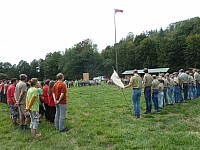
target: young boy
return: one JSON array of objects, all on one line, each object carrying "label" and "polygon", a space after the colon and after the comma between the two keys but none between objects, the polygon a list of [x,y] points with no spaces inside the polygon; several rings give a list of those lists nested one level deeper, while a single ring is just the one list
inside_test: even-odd
[{"label": "young boy", "polygon": [[16,105],[16,101],[14,97],[15,87],[17,81],[14,77],[11,81],[11,85],[8,87],[7,94],[7,102],[10,108],[10,117],[12,121],[13,126],[14,125],[17,125],[17,122],[16,122],[19,116],[19,114],[18,109]]},{"label": "young boy", "polygon": [[27,93],[26,104],[26,110],[30,112],[31,123],[30,124],[31,132],[33,137],[38,137],[42,135],[37,133],[37,132],[39,121],[39,99],[37,86],[38,82],[37,78],[32,78],[30,84],[31,82],[31,86]]}]

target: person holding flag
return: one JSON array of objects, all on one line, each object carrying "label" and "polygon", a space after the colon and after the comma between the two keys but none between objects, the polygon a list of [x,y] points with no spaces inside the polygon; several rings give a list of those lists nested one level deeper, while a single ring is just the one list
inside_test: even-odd
[{"label": "person holding flag", "polygon": [[132,102],[134,110],[134,118],[136,119],[140,118],[140,101],[142,85],[142,78],[138,75],[138,71],[136,70],[133,71],[134,76],[132,76],[128,85],[123,88],[127,88],[131,87],[133,88],[132,95]]}]

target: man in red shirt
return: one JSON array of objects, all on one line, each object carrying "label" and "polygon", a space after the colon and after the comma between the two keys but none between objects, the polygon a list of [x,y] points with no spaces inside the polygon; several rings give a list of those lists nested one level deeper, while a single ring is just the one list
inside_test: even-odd
[{"label": "man in red shirt", "polygon": [[64,79],[64,75],[62,73],[58,73],[60,74],[57,74],[57,82],[54,84],[52,92],[53,94],[53,98],[56,105],[56,110],[55,123],[56,129],[60,131],[61,132],[68,131],[68,129],[64,127],[64,120],[66,116],[67,103],[67,99],[66,95],[67,91],[66,85],[63,83]]},{"label": "man in red shirt", "polygon": [[42,90],[43,96],[43,100],[45,108],[45,117],[47,121],[50,121],[50,114],[49,111],[50,113],[49,108],[50,110],[48,103],[49,101],[48,96],[48,92],[49,84],[50,80],[48,78],[45,82],[45,85]]},{"label": "man in red shirt", "polygon": [[7,103],[9,104],[10,110],[10,117],[12,121],[13,125],[17,125],[16,120],[17,122],[17,118],[19,117],[19,114],[18,109],[16,105],[16,101],[14,97],[15,87],[15,86],[17,82],[17,81],[14,77],[11,81],[11,85],[8,87],[7,94]]}]

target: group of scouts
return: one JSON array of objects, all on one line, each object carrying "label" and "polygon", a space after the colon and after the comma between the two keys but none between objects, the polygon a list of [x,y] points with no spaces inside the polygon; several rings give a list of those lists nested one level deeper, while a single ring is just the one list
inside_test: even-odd
[{"label": "group of scouts", "polygon": [[186,100],[192,100],[192,99],[200,97],[200,75],[196,69],[192,70],[193,74],[188,71],[185,72],[183,69],[180,69],[179,72],[174,72],[173,74],[165,73],[167,74],[161,73],[158,76],[154,75],[151,76],[148,72],[148,68],[146,68],[143,70],[145,74],[143,78],[143,79],[140,77],[137,70],[134,70],[133,73],[134,75],[130,78],[130,82],[129,83],[125,88],[131,87],[133,88],[132,97],[132,102],[134,110],[134,118],[138,119],[139,117],[140,119],[140,98],[142,93],[142,89],[144,86],[144,96],[146,103],[146,109],[145,114],[148,114],[152,112],[152,103],[153,101],[155,111],[159,111],[159,109],[161,109],[168,105],[174,105],[174,103],[183,103],[185,99]]},{"label": "group of scouts", "polygon": [[[7,89],[6,96],[3,96],[4,93],[1,92],[1,97],[3,97],[3,101],[0,102],[8,103],[10,110],[10,117],[13,124],[14,125],[19,125],[20,129],[23,130],[28,130],[29,119],[30,121],[30,125],[32,136],[37,137],[42,136],[38,132],[39,116],[40,118],[39,112],[42,110],[39,108],[44,108],[46,120],[51,123],[55,123],[55,129],[61,132],[68,131],[68,129],[64,126],[64,122],[66,115],[67,103],[67,99],[66,95],[67,91],[66,85],[64,83],[64,76],[61,72],[56,76],[58,81],[48,80],[45,81],[45,86],[41,87],[40,83],[39,83],[37,78],[32,78],[31,80],[27,81],[28,78],[27,75],[23,74],[20,75],[20,79],[18,82],[16,78],[11,79]],[[1,85],[1,87],[5,87],[4,81]],[[17,122],[19,119],[19,124]],[[4,91],[6,90],[1,90]]]}]

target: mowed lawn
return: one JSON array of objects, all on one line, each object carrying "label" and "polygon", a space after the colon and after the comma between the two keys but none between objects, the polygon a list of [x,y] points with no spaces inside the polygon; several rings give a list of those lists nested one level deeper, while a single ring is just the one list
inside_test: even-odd
[{"label": "mowed lawn", "polygon": [[125,89],[124,92],[128,102],[129,109],[121,91],[116,86],[103,84],[99,86],[83,87],[68,89],[68,107],[67,118],[65,122],[66,126],[70,128],[69,132],[60,133],[54,129],[54,127],[43,119],[39,127],[42,137],[38,138],[32,138],[30,131],[21,131],[18,129],[13,128],[9,119],[9,111],[7,105],[3,104],[0,104],[0,150],[23,149],[35,149],[39,150],[52,149],[52,150],[59,149],[79,149],[83,150],[92,149],[119,149],[123,150],[134,149],[155,149],[159,150],[164,149],[178,150],[183,149],[187,150],[192,149],[200,150],[200,100],[196,99],[182,104],[177,104],[173,106],[168,106],[159,112],[148,115],[144,115],[145,107],[144,97],[141,98],[141,119],[135,120],[133,119],[133,115],[131,97],[131,89]]}]

